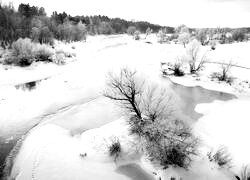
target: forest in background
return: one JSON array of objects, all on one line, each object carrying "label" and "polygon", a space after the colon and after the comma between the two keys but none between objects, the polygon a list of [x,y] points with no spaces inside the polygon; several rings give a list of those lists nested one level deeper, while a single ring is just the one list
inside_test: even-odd
[{"label": "forest in background", "polygon": [[[231,28],[204,28],[198,29],[194,28],[190,28],[184,25],[177,27],[162,26],[143,21],[129,21],[119,18],[110,18],[106,16],[97,15],[93,16],[72,16],[64,12],[60,13],[55,10],[50,17],[47,15],[44,7],[39,7],[28,4],[21,3],[16,11],[12,3],[4,4],[0,2],[0,45],[4,48],[11,47],[12,43],[21,38],[29,38],[33,41],[42,44],[48,44],[53,45],[55,39],[62,41],[68,42],[86,40],[86,35],[96,35],[103,34],[107,35],[114,34],[122,34],[127,33],[132,35],[142,33],[157,33],[161,38],[160,42],[177,39],[180,42],[185,42],[190,40],[190,37],[194,37],[202,43],[202,45],[206,45],[210,40],[216,40],[220,43],[224,44],[225,43],[240,42],[249,39],[250,28],[239,28],[235,29]],[[168,34],[172,34],[171,38],[165,36]]]}]

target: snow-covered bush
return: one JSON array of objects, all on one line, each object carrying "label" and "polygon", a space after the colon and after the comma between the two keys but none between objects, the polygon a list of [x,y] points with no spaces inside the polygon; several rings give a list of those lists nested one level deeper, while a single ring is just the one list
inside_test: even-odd
[{"label": "snow-covered bush", "polygon": [[211,151],[207,153],[208,159],[212,162],[213,162],[217,163],[219,167],[226,168],[231,168],[232,166],[232,159],[230,155],[225,147],[223,147],[219,148],[216,152]]},{"label": "snow-covered bush", "polygon": [[54,53],[53,49],[49,46],[44,44],[40,45],[41,44],[37,44],[36,48],[34,50],[36,61],[52,61],[52,59],[51,58]]},{"label": "snow-covered bush", "polygon": [[71,53],[68,53],[62,50],[56,50],[56,51],[50,46],[46,44],[41,44],[33,42],[28,38],[24,38],[26,39],[19,39],[12,44],[12,48],[13,50],[12,55],[5,59],[5,63],[10,64],[14,64],[22,66],[27,66],[31,64],[32,62],[37,61],[44,61],[53,62],[57,64],[65,64],[66,60],[66,57],[71,57],[75,56]]},{"label": "snow-covered bush", "polygon": [[59,65],[62,65],[66,63],[66,58],[64,54],[65,53],[57,53],[53,55],[52,58],[52,62]]},{"label": "snow-covered bush", "polygon": [[202,54],[201,53],[201,46],[200,42],[199,42],[195,39],[191,41],[187,46],[186,52],[187,56],[187,60],[190,68],[190,73],[192,74],[196,73],[201,70],[204,66],[204,64],[208,61],[207,54],[206,52]]},{"label": "snow-covered bush", "polygon": [[114,138],[113,140],[112,138],[112,143],[108,148],[110,157],[113,157],[115,162],[119,157],[121,152],[121,146],[120,142],[118,138]]},{"label": "snow-covered bush", "polygon": [[27,38],[24,39],[20,38],[17,41],[13,42],[12,47],[13,52],[12,63],[17,64],[22,66],[26,66],[31,64],[34,60],[35,56],[34,49],[34,43],[32,43],[31,39]]},{"label": "snow-covered bush", "polygon": [[155,163],[160,164],[163,168],[167,168],[170,166],[179,167],[183,168],[188,169],[192,160],[192,155],[196,155],[197,151],[198,139],[194,137],[190,128],[187,124],[180,120],[163,121],[159,122],[158,120],[144,127],[144,138],[143,147],[150,160]]}]

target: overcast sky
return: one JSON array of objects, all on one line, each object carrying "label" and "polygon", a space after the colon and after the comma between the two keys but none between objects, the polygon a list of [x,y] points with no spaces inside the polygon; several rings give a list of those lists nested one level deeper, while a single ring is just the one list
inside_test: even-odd
[{"label": "overcast sky", "polygon": [[[250,27],[250,0],[12,0],[16,8],[21,3],[30,3],[30,5],[43,6],[49,15],[54,11],[62,12],[64,11],[72,15],[105,15],[111,17],[118,17],[130,20],[141,20],[162,25],[171,26],[177,26],[181,24],[184,24],[190,27],[246,27],[246,26]],[[9,2],[9,0],[1,0],[4,2]]]}]

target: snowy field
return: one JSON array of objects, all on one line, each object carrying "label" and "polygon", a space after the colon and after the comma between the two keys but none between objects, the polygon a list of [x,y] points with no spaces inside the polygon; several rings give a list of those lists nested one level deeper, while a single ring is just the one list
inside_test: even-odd
[{"label": "snowy field", "polygon": [[[37,63],[25,68],[0,65],[0,149],[8,149],[10,142],[15,141],[31,127],[39,125],[30,131],[16,154],[10,160],[10,164],[7,175],[18,180],[36,179],[40,180],[51,179],[94,179],[124,180],[129,179],[139,180],[150,179],[157,179],[160,175],[162,180],[169,179],[173,176],[180,177],[184,180],[225,180],[234,179],[233,174],[239,174],[240,168],[244,165],[250,164],[249,148],[246,144],[250,135],[248,109],[250,105],[250,43],[241,43],[218,45],[215,51],[210,51],[210,47],[203,47],[203,51],[208,51],[210,63],[206,64],[204,70],[197,76],[186,75],[182,77],[176,77],[162,78],[160,62],[172,62],[185,51],[184,46],[177,44],[157,44],[156,35],[151,35],[145,40],[136,41],[126,35],[118,35],[116,36],[102,36],[88,37],[87,43],[80,42],[68,44],[56,43],[61,48],[76,54],[75,58],[65,65],[60,65]],[[190,171],[185,171],[178,169],[169,169],[164,172],[153,168],[138,149],[137,139],[128,133],[128,126],[121,110],[110,100],[102,96],[107,73],[111,71],[117,72],[122,67],[128,67],[136,69],[140,75],[147,79],[167,88],[174,97],[179,108],[178,112],[192,124],[195,134],[201,138],[200,157],[204,157],[209,150],[223,146],[227,147],[233,159],[232,171],[227,171],[223,169],[218,169],[215,165],[203,158],[198,158],[193,163]],[[236,65],[244,67],[233,67],[231,73],[235,80],[231,85],[221,82],[211,81],[210,74],[219,68],[218,63],[227,63],[231,61]],[[119,137],[123,148],[121,160],[115,162],[109,157],[106,150],[114,137]],[[86,158],[80,155],[87,153]],[[153,176],[153,171],[158,173]]]}]

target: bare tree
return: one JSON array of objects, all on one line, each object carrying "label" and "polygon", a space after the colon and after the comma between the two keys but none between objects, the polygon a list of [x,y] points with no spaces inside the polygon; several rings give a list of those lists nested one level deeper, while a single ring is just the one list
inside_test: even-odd
[{"label": "bare tree", "polygon": [[150,35],[153,31],[149,26],[146,30],[146,31],[145,40],[149,34]]},{"label": "bare tree", "polygon": [[204,65],[208,60],[207,56],[207,52],[201,55],[201,45],[197,40],[193,40],[188,44],[187,51],[186,50],[189,65],[190,69],[190,73],[193,74],[201,70],[204,66]]},{"label": "bare tree", "polygon": [[138,101],[140,98],[142,94],[142,90],[144,83],[145,82],[137,83],[136,84],[136,79],[135,74],[136,76],[136,71],[132,71],[127,69],[128,68],[123,68],[118,76],[111,73],[108,74],[108,80],[107,84],[108,88],[104,91],[104,96],[109,98],[120,102],[123,108],[124,108],[130,112],[135,114],[137,117],[141,119],[142,117],[141,111],[139,107]]},{"label": "bare tree", "polygon": [[178,41],[182,43],[184,46],[184,48],[186,48],[186,44],[189,42],[190,38],[190,34],[185,32],[184,32],[180,34],[178,38]]},{"label": "bare tree", "polygon": [[173,111],[173,104],[171,104],[171,97],[166,89],[158,87],[156,84],[146,85],[145,80],[141,79],[136,75],[137,71],[132,71],[127,68],[122,68],[119,75],[114,75],[113,73],[109,73],[108,76],[107,87],[104,92],[104,96],[116,101],[118,101],[122,108],[126,109],[130,113],[134,114],[137,118],[145,120],[149,119],[153,122],[156,118],[163,119],[169,116]]}]

